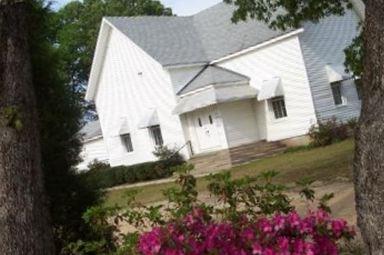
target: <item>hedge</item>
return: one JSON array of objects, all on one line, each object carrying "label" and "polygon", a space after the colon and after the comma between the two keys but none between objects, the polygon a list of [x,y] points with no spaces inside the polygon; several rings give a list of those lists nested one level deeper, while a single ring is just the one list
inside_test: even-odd
[{"label": "hedge", "polygon": [[146,181],[161,179],[166,178],[172,176],[174,167],[183,163],[182,161],[178,160],[163,160],[161,161],[151,162],[128,166],[108,167],[110,166],[101,167],[97,167],[89,171],[82,174],[88,184],[95,188],[100,189],[110,188],[116,186],[126,184],[131,184]]}]

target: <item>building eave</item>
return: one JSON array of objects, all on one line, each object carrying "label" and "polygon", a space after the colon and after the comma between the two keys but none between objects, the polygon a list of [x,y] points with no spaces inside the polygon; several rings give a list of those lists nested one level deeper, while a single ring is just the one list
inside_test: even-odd
[{"label": "building eave", "polygon": [[210,65],[218,64],[227,60],[241,56],[251,52],[278,42],[294,36],[295,36],[304,32],[304,28],[300,28],[285,34],[266,41],[245,49],[237,52],[218,59],[210,62]]},{"label": "building eave", "polygon": [[108,42],[110,36],[111,28],[110,24],[103,18],[100,29],[96,46],[95,53],[93,59],[91,70],[86,93],[85,98],[88,102],[94,100],[96,93],[97,89],[97,85],[99,80],[104,60],[106,49]]}]

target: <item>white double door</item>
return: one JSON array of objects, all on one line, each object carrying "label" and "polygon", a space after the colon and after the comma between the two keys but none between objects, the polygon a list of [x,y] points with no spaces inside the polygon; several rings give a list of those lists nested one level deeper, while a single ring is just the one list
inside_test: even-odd
[{"label": "white double door", "polygon": [[197,111],[194,115],[193,119],[199,146],[201,152],[213,150],[218,147],[219,147],[221,143],[219,135],[217,122],[215,116],[215,111],[210,108],[205,109]]}]

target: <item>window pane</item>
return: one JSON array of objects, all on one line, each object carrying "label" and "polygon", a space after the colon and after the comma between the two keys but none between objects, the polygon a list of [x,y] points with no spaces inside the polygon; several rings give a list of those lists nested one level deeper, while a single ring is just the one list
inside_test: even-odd
[{"label": "window pane", "polygon": [[200,118],[198,118],[198,121],[199,127],[202,127],[202,123]]},{"label": "window pane", "polygon": [[131,135],[130,134],[126,134],[121,136],[122,141],[125,147],[127,152],[133,152],[133,147],[131,139]]},{"label": "window pane", "polygon": [[154,126],[150,128],[150,131],[153,139],[156,146],[162,146],[163,144],[163,140],[161,131],[160,126]]},{"label": "window pane", "polygon": [[213,124],[213,120],[210,114],[209,117],[209,121],[211,125]]},{"label": "window pane", "polygon": [[277,119],[287,117],[287,112],[285,104],[285,101],[283,97],[278,97],[274,99],[272,99],[272,106],[274,113],[275,118]]},{"label": "window pane", "polygon": [[341,83],[335,83],[331,85],[334,101],[335,105],[339,105],[343,104],[341,89]]}]

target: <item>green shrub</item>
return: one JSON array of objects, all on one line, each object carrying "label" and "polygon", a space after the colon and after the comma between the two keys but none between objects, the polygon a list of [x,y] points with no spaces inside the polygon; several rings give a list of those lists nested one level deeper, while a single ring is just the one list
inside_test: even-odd
[{"label": "green shrub", "polygon": [[356,118],[351,118],[353,119],[349,119],[347,122],[348,127],[353,131],[356,130],[358,123],[358,119]]},{"label": "green shrub", "polygon": [[158,146],[160,147],[156,147],[155,152],[154,150],[153,155],[157,157],[160,160],[168,160],[166,161],[172,164],[179,165],[180,165],[184,163],[185,161],[181,154],[176,150],[178,149],[171,149],[166,146]]},{"label": "green shrub", "polygon": [[349,133],[348,125],[338,121],[334,118],[325,122],[319,122],[318,125],[315,125],[310,128],[309,135],[311,139],[311,145],[315,147],[325,146],[337,142],[342,141],[346,139],[350,136],[350,131]]},{"label": "green shrub", "polygon": [[125,166],[111,167],[107,164],[95,161],[89,167],[89,171],[81,174],[87,183],[93,187],[99,189],[103,189],[125,184],[130,184],[140,182],[153,180],[165,178],[172,176],[174,167],[183,163],[185,161],[175,160],[172,158],[168,159],[162,160],[155,162],[150,162],[129,166]]}]

